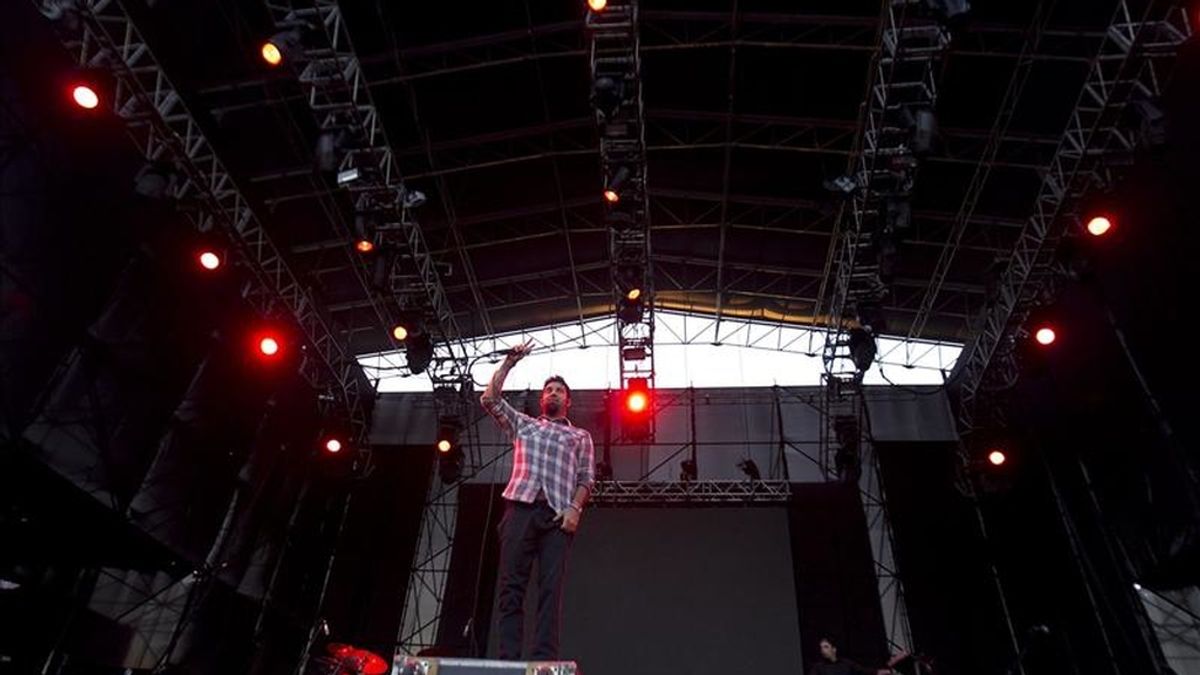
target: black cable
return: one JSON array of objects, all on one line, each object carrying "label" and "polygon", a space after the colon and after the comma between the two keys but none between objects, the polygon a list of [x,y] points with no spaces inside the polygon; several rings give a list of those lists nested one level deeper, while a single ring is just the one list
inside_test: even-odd
[{"label": "black cable", "polygon": [[917,396],[926,396],[940,394],[945,390],[945,384],[937,385],[929,385],[936,387],[930,391],[923,391],[914,389],[901,385],[896,384],[888,378],[881,364],[877,368],[881,376],[889,385],[898,389]]}]

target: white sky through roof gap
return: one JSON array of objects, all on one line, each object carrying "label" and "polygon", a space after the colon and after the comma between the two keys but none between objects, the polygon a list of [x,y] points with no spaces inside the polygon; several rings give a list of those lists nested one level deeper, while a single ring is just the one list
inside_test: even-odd
[{"label": "white sky through roof gap", "polygon": [[[655,315],[655,387],[664,389],[687,388],[794,386],[818,386],[823,369],[821,354],[825,330],[722,317],[717,338],[717,321],[712,316],[656,310]],[[575,321],[465,341],[466,351],[474,361],[472,373],[481,390],[502,357],[485,355],[533,339],[536,348],[506,379],[505,390],[539,389],[550,374],[561,374],[574,390],[619,388],[615,317],[602,317],[583,322]],[[910,341],[884,336],[877,340],[878,350],[876,361],[863,380],[866,385],[941,385],[961,352],[962,344],[932,341]],[[409,375],[403,350],[358,356],[359,363],[380,392],[429,392],[433,388],[427,375]]]}]

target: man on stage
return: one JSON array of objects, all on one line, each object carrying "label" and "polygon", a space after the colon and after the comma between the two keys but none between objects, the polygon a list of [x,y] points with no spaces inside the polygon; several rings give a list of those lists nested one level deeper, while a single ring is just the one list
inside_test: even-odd
[{"label": "man on stage", "polygon": [[570,390],[563,378],[554,375],[546,380],[540,397],[541,416],[534,418],[517,411],[500,395],[507,373],[533,348],[530,342],[511,349],[481,397],[481,403],[514,445],[511,477],[503,494],[506,509],[500,524],[499,602],[499,658],[519,661],[522,647],[523,603],[534,559],[538,561],[539,576],[536,638],[531,660],[558,660],[561,607],[568,550],[594,483],[594,448],[590,433],[573,425],[566,416],[570,405]]},{"label": "man on stage", "polygon": [[892,675],[893,671],[888,668],[873,669],[867,668],[847,659],[839,659],[836,646],[830,637],[822,637],[819,642],[821,660],[810,669],[809,675]]}]

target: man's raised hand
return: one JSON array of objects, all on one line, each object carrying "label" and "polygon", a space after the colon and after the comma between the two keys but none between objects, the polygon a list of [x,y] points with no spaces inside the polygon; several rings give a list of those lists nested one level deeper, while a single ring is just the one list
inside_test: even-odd
[{"label": "man's raised hand", "polygon": [[506,361],[510,366],[515,364],[530,353],[532,352],[534,343],[532,339],[522,344],[514,347],[510,349],[506,357]]}]

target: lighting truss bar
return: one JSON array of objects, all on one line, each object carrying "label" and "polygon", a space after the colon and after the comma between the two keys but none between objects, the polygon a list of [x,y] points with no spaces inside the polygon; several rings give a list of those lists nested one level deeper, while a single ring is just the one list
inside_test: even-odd
[{"label": "lighting truss bar", "polygon": [[713,503],[786,503],[791,499],[790,483],[782,480],[719,480],[715,481],[663,482],[637,481],[599,481],[595,483],[595,490],[590,500],[596,504]]},{"label": "lighting truss bar", "polygon": [[1029,27],[1020,55],[1014,68],[988,138],[959,208],[952,230],[941,252],[921,306],[908,331],[909,337],[919,337],[934,307],[943,284],[961,245],[962,239],[982,195],[992,168],[997,166],[997,157],[1033,65],[1032,54],[1036,51],[1049,22],[1052,13],[1053,3],[1039,2],[1034,10],[1034,17]]},{"label": "lighting truss bar", "polygon": [[[895,199],[907,208],[919,165],[912,137],[921,114],[932,115],[937,97],[936,83],[940,60],[951,38],[939,22],[922,14],[922,0],[882,0],[877,47],[870,65],[866,98],[862,106],[850,164],[851,193],[834,224],[828,254],[813,314],[814,321],[821,321],[824,308],[827,333],[822,346],[824,395],[820,450],[823,466],[838,471],[834,458],[841,446],[838,425],[852,419],[859,433],[869,433],[861,387],[864,370],[854,360],[846,317],[861,318],[862,303],[882,303],[894,281],[882,275],[877,254],[881,236],[898,236],[887,212],[889,200]],[[872,514],[872,529],[880,532],[879,541],[872,541],[881,604],[891,615],[886,627],[891,646],[907,648],[911,643],[901,580],[888,571],[892,556],[891,531],[882,484],[869,479],[871,466],[858,477],[864,512]],[[821,305],[828,296],[827,310]]]},{"label": "lighting truss bar", "polygon": [[55,20],[64,11],[57,2],[34,3],[52,21],[59,37],[80,66],[110,70],[116,82],[112,107],[147,162],[170,161],[186,177],[175,186],[172,197],[182,203],[197,203],[197,208],[186,212],[199,231],[218,231],[227,236],[253,276],[244,294],[256,309],[265,315],[285,309],[302,330],[308,346],[299,371],[318,391],[330,395],[349,417],[353,435],[359,442],[366,438],[374,392],[357,363],[333,331],[325,313],[297,279],[186,106],[119,0],[80,0],[73,5],[79,21],[66,18]]},{"label": "lighting truss bar", "polygon": [[1129,1],[1121,0],[1084,84],[1052,162],[1047,169],[1031,216],[1026,222],[999,281],[995,300],[980,314],[976,335],[966,346],[952,378],[958,391],[958,421],[963,432],[973,430],[980,391],[994,361],[1011,353],[1010,349],[1037,299],[1053,292],[1055,251],[1069,224],[1077,222],[1079,200],[1098,182],[1106,160],[1133,152],[1137,136],[1121,126],[1123,112],[1132,98],[1154,99],[1159,95],[1179,47],[1191,34],[1185,11],[1177,3],[1153,0],[1139,4],[1144,10],[1136,20]]},{"label": "lighting truss bar", "polygon": [[590,35],[590,66],[594,93],[599,80],[608,80],[614,85],[607,97],[594,94],[592,100],[599,133],[602,170],[605,182],[601,189],[610,188],[610,181],[622,180],[619,203],[609,205],[606,213],[609,241],[613,305],[619,316],[626,283],[621,274],[623,270],[635,270],[641,290],[642,316],[636,321],[617,320],[621,385],[624,390],[632,378],[646,378],[652,388],[654,383],[653,333],[654,285],[651,264],[649,209],[646,188],[645,114],[643,105],[640,55],[639,8],[637,0],[617,0],[609,3],[604,11],[587,13],[586,26]]},{"label": "lighting truss bar", "polygon": [[[324,198],[327,204],[326,212],[337,211],[338,217],[329,218],[337,236],[337,248],[345,250],[348,255],[350,271],[364,291],[364,305],[371,308],[383,331],[389,336],[398,316],[392,303],[369,281],[372,274],[364,258],[351,250],[354,238],[336,203],[332,203],[332,192],[323,183],[323,179],[313,177],[312,166],[294,172],[295,177],[304,179],[314,188],[324,188],[323,193],[312,195]],[[326,124],[346,83],[335,72],[323,77],[314,77],[310,67],[321,71],[322,60],[337,50],[328,48],[317,49],[305,48],[298,61],[305,65],[299,79],[306,94],[305,99],[314,113],[319,128],[326,130]],[[278,5],[267,4],[277,31],[295,30],[308,19],[315,26],[321,17],[316,9],[306,10],[302,15]]]},{"label": "lighting truss bar", "polygon": [[441,339],[434,339],[434,356],[429,371],[432,379],[458,382],[466,366],[453,352],[461,335],[435,263],[421,229],[405,199],[409,193],[350,38],[342,12],[335,0],[316,0],[309,6],[298,7],[292,2],[266,2],[277,30],[305,27],[307,40],[298,77],[322,132],[347,135],[351,146],[339,160],[338,173],[357,168],[359,177],[344,187],[351,192],[356,212],[379,216],[379,231],[386,241],[405,253],[395,259],[390,276],[390,292],[398,298],[402,309],[419,309],[432,314]]},{"label": "lighting truss bar", "polygon": [[828,378],[846,383],[858,377],[846,344],[846,319],[862,301],[880,301],[889,290],[880,275],[875,255],[879,233],[886,227],[886,198],[907,199],[912,192],[917,166],[909,126],[920,111],[932,111],[937,100],[936,85],[938,65],[951,37],[944,27],[933,19],[920,16],[920,0],[886,0],[882,10],[879,52],[870,69],[868,87],[856,140],[857,151],[852,155],[854,192],[835,226],[827,268],[818,298],[824,298],[832,274],[833,287],[828,306],[827,323],[834,337],[827,341],[823,356]]}]

